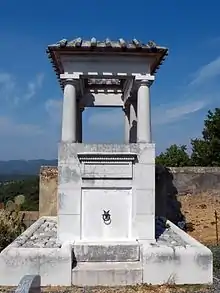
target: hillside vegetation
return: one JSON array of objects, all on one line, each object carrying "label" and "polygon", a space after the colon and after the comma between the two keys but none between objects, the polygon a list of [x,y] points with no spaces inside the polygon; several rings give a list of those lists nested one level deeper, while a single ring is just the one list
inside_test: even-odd
[{"label": "hillside vegetation", "polygon": [[6,204],[9,200],[13,200],[15,196],[20,195],[22,195],[21,194],[25,196],[25,202],[21,205],[21,210],[30,211],[38,211],[39,207],[39,177],[37,176],[28,176],[23,180],[14,180],[0,183],[0,202]]},{"label": "hillside vegetation", "polygon": [[0,181],[5,180],[9,180],[22,179],[26,177],[26,175],[38,175],[40,171],[40,167],[44,165],[51,166],[57,166],[57,161],[56,159],[52,160],[48,160],[40,159],[38,160],[18,160],[0,161]]}]

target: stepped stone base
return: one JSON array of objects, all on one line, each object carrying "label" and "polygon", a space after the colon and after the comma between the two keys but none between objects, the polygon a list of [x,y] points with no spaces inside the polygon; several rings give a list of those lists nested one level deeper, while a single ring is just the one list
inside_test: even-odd
[{"label": "stepped stone base", "polygon": [[128,242],[94,243],[77,242],[75,243],[59,243],[56,241],[57,235],[57,221],[56,217],[42,217],[30,227],[5,249],[0,254],[0,286],[16,286],[25,274],[37,274],[41,275],[42,286],[69,286],[73,285],[84,286],[91,286],[106,285],[110,286],[127,285],[133,285],[143,283],[155,285],[168,283],[177,284],[203,284],[212,283],[213,278],[212,269],[213,264],[211,251],[203,245],[195,240],[172,223],[168,221],[169,227],[164,230],[159,236],[156,243],[152,243],[141,241]]},{"label": "stepped stone base", "polygon": [[98,285],[103,286],[110,286],[127,285],[142,284],[142,264],[139,260],[139,262],[86,262],[78,263],[77,267],[72,270],[72,284],[78,286],[94,286]]}]

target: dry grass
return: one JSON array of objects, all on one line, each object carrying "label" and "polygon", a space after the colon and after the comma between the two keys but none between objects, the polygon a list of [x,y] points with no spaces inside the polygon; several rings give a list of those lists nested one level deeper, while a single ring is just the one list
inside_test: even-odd
[{"label": "dry grass", "polygon": [[[167,285],[159,286],[141,285],[137,285],[135,286],[131,286],[111,287],[91,287],[83,291],[83,290],[84,289],[75,287],[75,291],[73,288],[72,292],[81,293],[79,292],[90,293],[136,293],[179,293],[204,292],[204,293],[210,289],[208,286],[203,286],[199,285],[189,286],[190,285],[184,286]],[[45,292],[47,292],[46,289]]]},{"label": "dry grass", "polygon": [[[207,286],[197,285],[189,285],[181,286],[167,285],[159,286],[141,285],[137,285],[135,286],[129,286],[107,287],[102,286],[98,287],[78,287],[74,286],[70,287],[44,287],[42,288],[42,292],[47,293],[53,293],[57,292],[62,293],[117,293],[154,293],[194,293],[198,292],[203,293],[207,292],[211,288]],[[0,287],[0,293],[2,292],[8,293],[12,292],[14,288],[10,287]]]},{"label": "dry grass", "polygon": [[216,231],[215,214],[215,210],[217,211],[219,219],[218,221],[219,239],[220,237],[220,197],[216,194],[208,194],[204,193],[202,194],[193,195],[179,196],[178,199],[182,205],[182,211],[186,218],[188,223],[191,222],[195,230],[189,233],[190,235],[199,241],[205,244],[209,244],[216,245]]},{"label": "dry grass", "polygon": [[55,292],[64,293],[68,293],[66,292],[75,293],[128,293],[180,293],[201,292],[208,292],[209,288],[208,286],[195,285],[193,286],[179,286],[169,285],[157,286],[141,285],[137,285],[135,286],[131,286],[109,287],[86,287],[82,288],[73,286],[74,287],[51,287],[43,288],[42,292],[49,293]]}]

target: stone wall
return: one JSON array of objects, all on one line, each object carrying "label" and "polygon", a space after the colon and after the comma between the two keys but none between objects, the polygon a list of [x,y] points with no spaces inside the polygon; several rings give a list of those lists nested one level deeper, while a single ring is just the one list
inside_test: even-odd
[{"label": "stone wall", "polygon": [[[185,195],[198,195],[202,193],[215,194],[220,194],[220,168],[193,167],[173,168],[165,168],[157,166],[156,171],[156,215],[165,216],[175,223],[180,220],[182,216],[180,211],[181,205],[178,200],[178,196]],[[43,166],[40,171],[40,182],[39,205],[39,216],[55,216],[57,213],[57,192],[58,172],[57,167],[53,167]]]},{"label": "stone wall", "polygon": [[39,217],[46,216],[56,216],[57,214],[57,191],[58,175],[58,171],[57,167],[47,166],[43,166],[40,170],[40,176],[39,185],[40,183],[39,190]]},{"label": "stone wall", "polygon": [[23,212],[19,212],[23,214],[23,213],[25,214],[24,219],[25,220],[23,220],[26,227],[30,227],[39,217],[39,212],[37,211],[21,211]]},{"label": "stone wall", "polygon": [[178,191],[178,195],[182,195],[193,194],[193,195],[201,193],[210,193],[216,192],[220,193],[220,167],[182,167],[177,168],[170,168],[174,178],[174,184]]}]

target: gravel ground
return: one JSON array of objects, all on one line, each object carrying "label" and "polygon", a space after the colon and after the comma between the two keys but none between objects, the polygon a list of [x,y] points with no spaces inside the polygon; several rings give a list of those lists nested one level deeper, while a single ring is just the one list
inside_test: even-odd
[{"label": "gravel ground", "polygon": [[[20,247],[23,248],[59,248],[61,247],[61,244],[56,241],[57,235],[57,223],[55,219],[47,219],[42,223],[32,235],[28,238],[26,240]],[[180,236],[173,231],[168,227],[164,226],[166,225],[166,221],[162,218],[156,218],[156,233],[157,243],[158,245],[179,246],[185,246],[186,242],[182,240]]]},{"label": "gravel ground", "polygon": [[166,221],[165,218],[161,217],[156,217],[155,221],[156,233],[155,232],[158,246],[159,245],[176,246],[185,246],[187,243],[176,233],[166,225]]},{"label": "gravel ground", "polygon": [[48,219],[43,222],[33,234],[31,237],[26,240],[24,244],[21,245],[22,248],[48,248],[60,248],[61,244],[57,242],[56,238],[57,236],[57,221],[53,219]]}]

